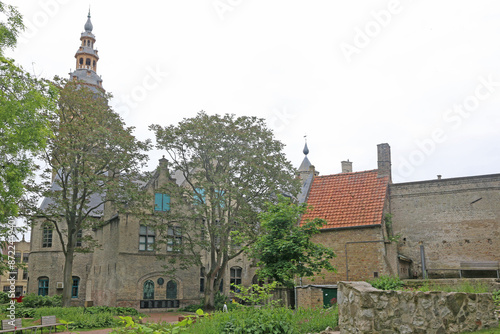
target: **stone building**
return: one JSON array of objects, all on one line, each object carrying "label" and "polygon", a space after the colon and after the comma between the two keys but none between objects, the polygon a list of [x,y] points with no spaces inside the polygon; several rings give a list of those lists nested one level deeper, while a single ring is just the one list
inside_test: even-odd
[{"label": "stone building", "polygon": [[[158,236],[155,230],[141,223],[137,218],[115,211],[112,207],[102,206],[89,213],[91,217],[100,223],[98,227],[80,233],[81,237],[89,235],[100,245],[90,253],[77,253],[74,258],[72,288],[72,305],[94,305],[123,306],[144,309],[172,309],[200,303],[204,288],[204,266],[172,271],[172,266],[168,261],[169,257],[181,256],[173,246],[183,242],[183,232],[172,224],[172,242],[159,250],[153,247]],[[43,295],[61,294],[63,287],[63,275],[64,257],[61,244],[53,228],[40,222],[33,227],[31,233],[31,264],[28,292]],[[70,74],[71,79],[78,80],[96,91],[104,91],[101,78],[96,72],[98,59],[97,52],[94,48],[95,38],[89,14],[85,29],[81,36],[81,45],[76,54],[76,70]],[[170,197],[158,190],[167,182],[174,182],[180,187],[185,186],[183,177],[168,169],[166,159],[160,159],[159,166],[149,182],[143,185],[151,195],[150,214],[170,210]],[[231,283],[250,285],[255,279],[255,269],[250,261],[243,257],[238,257],[228,262],[219,290],[225,294],[229,295]],[[202,261],[208,267],[209,260],[207,254],[201,253]],[[51,203],[51,198],[45,198],[41,205],[42,209]],[[53,190],[58,190],[55,181],[52,186]],[[165,259],[160,260],[158,255],[164,255]],[[95,204],[101,199],[95,197]]]},{"label": "stone building", "polygon": [[317,217],[327,221],[320,234],[314,236],[315,240],[332,248],[338,256],[331,261],[337,268],[337,273],[325,273],[313,279],[297,280],[297,301],[299,305],[329,304],[332,295],[336,295],[337,282],[343,280],[368,280],[383,275],[396,275],[402,278],[481,277],[498,277],[500,256],[500,174],[456,178],[394,184],[391,180],[391,159],[389,144],[379,144],[378,149],[378,169],[369,171],[353,172],[351,162],[342,161],[342,174],[319,176],[307,158],[308,149],[303,150],[306,156],[298,171],[303,183],[301,200],[314,208],[302,218],[302,222]]},{"label": "stone building", "polygon": [[[21,268],[17,268],[12,272],[6,272],[0,276],[0,286],[3,292],[11,294],[11,283],[14,283],[14,291],[16,298],[23,296],[27,293],[28,277],[28,268],[30,252],[30,242],[25,241],[24,234],[22,240],[14,243],[12,249],[8,243],[2,250],[2,255],[7,256],[13,256],[16,263]],[[14,277],[14,281],[10,280]]]}]

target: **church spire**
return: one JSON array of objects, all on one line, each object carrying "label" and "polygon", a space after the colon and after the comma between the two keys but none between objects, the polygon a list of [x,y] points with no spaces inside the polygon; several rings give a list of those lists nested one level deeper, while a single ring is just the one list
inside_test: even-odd
[{"label": "church spire", "polygon": [[96,88],[101,91],[105,91],[102,87],[102,79],[97,73],[97,63],[99,59],[98,52],[94,47],[95,41],[96,41],[95,36],[92,32],[93,26],[91,21],[90,8],[89,9],[87,20],[84,26],[85,31],[81,33],[81,44],[75,55],[76,61],[76,70],[70,74],[70,79],[80,81],[84,84],[91,86],[94,90]]},{"label": "church spire", "polygon": [[[309,150],[307,144],[307,139],[305,139],[305,145],[303,151],[303,152],[305,156],[298,170],[300,172],[305,172],[309,171],[311,164],[307,156],[309,154]],[[306,137],[305,135],[304,137]]]}]

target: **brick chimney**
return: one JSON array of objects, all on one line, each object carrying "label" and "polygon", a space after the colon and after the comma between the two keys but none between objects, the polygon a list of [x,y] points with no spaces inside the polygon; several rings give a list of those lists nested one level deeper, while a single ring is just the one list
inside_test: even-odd
[{"label": "brick chimney", "polygon": [[351,173],[353,171],[352,166],[352,161],[351,163],[348,159],[347,161],[341,161],[341,167],[342,173]]},{"label": "brick chimney", "polygon": [[390,148],[389,144],[385,143],[382,143],[377,145],[378,158],[378,176],[381,177],[385,176],[389,176],[389,182],[393,183],[392,182],[391,169],[391,157]]}]

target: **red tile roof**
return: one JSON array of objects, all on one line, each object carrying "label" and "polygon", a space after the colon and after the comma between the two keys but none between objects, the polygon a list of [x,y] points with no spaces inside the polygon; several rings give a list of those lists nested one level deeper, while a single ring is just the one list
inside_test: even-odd
[{"label": "red tile roof", "polygon": [[322,227],[322,229],[360,226],[381,224],[385,200],[389,181],[389,177],[378,177],[377,169],[363,172],[346,173],[323,176],[319,176],[315,178],[312,184],[307,202],[312,208],[302,217],[301,225],[307,221],[316,218],[324,218],[328,223]]}]

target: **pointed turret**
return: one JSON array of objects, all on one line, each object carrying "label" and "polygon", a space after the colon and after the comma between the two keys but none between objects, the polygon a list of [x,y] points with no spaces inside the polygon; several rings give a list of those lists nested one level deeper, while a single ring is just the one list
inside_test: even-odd
[{"label": "pointed turret", "polygon": [[315,167],[311,164],[307,156],[309,153],[309,149],[306,140],[303,152],[305,156],[298,170],[298,177],[301,181],[302,187],[298,197],[299,203],[303,203],[307,201],[307,198],[313,179],[320,173],[315,171]]},{"label": "pointed turret", "polygon": [[94,34],[92,33],[93,27],[91,20],[90,8],[84,28],[85,31],[81,33],[81,44],[75,55],[76,61],[76,70],[70,74],[70,79],[80,81],[84,84],[91,86],[91,88],[99,90],[103,92],[102,81],[101,77],[96,73],[97,67],[97,63],[99,59],[98,52],[94,47],[96,39]]}]

